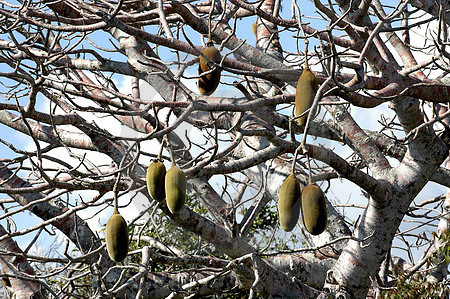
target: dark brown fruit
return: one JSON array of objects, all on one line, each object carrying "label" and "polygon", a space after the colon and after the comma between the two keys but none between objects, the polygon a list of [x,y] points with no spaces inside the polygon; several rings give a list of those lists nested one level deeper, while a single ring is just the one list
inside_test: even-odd
[{"label": "dark brown fruit", "polygon": [[158,160],[154,160],[149,166],[146,173],[146,179],[147,187],[148,191],[152,198],[160,202],[165,199],[165,181],[166,169],[163,163]]},{"label": "dark brown fruit", "polygon": [[107,250],[110,258],[116,262],[120,262],[124,260],[128,252],[128,245],[129,241],[128,236],[128,229],[127,224],[123,217],[115,209],[114,213],[108,221],[106,225],[106,240]]},{"label": "dark brown fruit", "polygon": [[203,56],[199,56],[200,60],[198,72],[200,76],[198,80],[198,87],[200,94],[208,96],[212,94],[216,89],[220,81],[221,74],[221,70],[219,68],[215,68],[212,72],[201,76],[202,73],[210,71],[214,67],[212,63],[207,61],[210,60],[216,63],[220,63],[222,58],[220,52],[213,45],[213,43],[208,43],[207,47],[202,50],[202,54],[206,56],[208,60],[206,60]]},{"label": "dark brown fruit", "polygon": [[165,179],[166,203],[171,213],[176,214],[180,212],[185,204],[186,190],[187,179],[184,173],[180,168],[175,165],[173,165],[166,174]]},{"label": "dark brown fruit", "polygon": [[298,221],[300,212],[301,194],[300,185],[296,178],[294,174],[290,174],[282,184],[279,191],[278,207],[280,224],[283,230],[288,232],[293,230]]},{"label": "dark brown fruit", "polygon": [[[296,116],[300,116],[312,106],[318,87],[317,81],[314,75],[310,70],[308,66],[306,65],[297,83],[295,102],[296,112]],[[296,120],[301,127],[305,127],[307,120],[308,113]]]},{"label": "dark brown fruit", "polygon": [[309,233],[313,235],[317,235],[321,233],[325,230],[327,223],[327,212],[325,196],[320,187],[314,184],[310,184],[303,189],[302,196],[302,212],[303,222],[305,227]]}]

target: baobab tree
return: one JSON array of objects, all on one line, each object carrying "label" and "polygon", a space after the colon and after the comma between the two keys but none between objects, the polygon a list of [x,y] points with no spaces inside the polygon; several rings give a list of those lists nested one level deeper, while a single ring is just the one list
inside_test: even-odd
[{"label": "baobab tree", "polygon": [[[450,186],[448,165],[450,80],[449,44],[450,6],[446,0],[364,1],[223,1],[46,1],[36,2],[3,2],[0,11],[1,140],[0,191],[3,195],[0,234],[0,259],[6,291],[18,298],[68,298],[83,297],[149,298],[240,295],[286,298],[361,298],[394,294],[448,296],[449,225],[450,197],[444,193],[420,202],[414,201],[429,181],[445,188]],[[302,214],[291,233],[281,231],[277,211],[280,186],[292,172],[302,189],[314,181],[324,193],[327,207],[326,229],[320,234],[312,236],[304,226]],[[157,156],[169,167],[171,158],[187,177],[187,202],[178,213],[151,197],[146,188],[146,169]],[[123,262],[113,263],[106,249],[103,229],[114,204],[127,221],[129,236],[128,254]],[[295,114],[295,87],[306,64],[317,80],[304,125]],[[338,194],[351,183],[358,191],[351,206]],[[392,249],[394,238],[403,239],[403,250],[411,255],[408,259]],[[221,55],[205,55],[204,47],[214,45]],[[206,76],[221,80],[215,93]],[[419,258],[411,257],[413,243],[424,253]],[[56,246],[40,242],[54,238]],[[408,218],[409,230],[399,229]],[[198,68],[201,59],[206,67]]]}]

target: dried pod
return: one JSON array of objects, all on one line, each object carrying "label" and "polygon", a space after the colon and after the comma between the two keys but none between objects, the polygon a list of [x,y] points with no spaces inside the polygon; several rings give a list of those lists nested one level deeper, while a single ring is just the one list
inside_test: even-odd
[{"label": "dried pod", "polygon": [[294,174],[290,174],[282,184],[279,191],[278,208],[279,214],[279,218],[281,226],[284,231],[292,231],[297,223],[299,218],[300,208],[301,198],[300,200],[301,192],[300,185],[296,178]]},{"label": "dried pod", "polygon": [[[313,103],[318,87],[317,81],[315,76],[310,70],[306,63],[303,71],[297,83],[295,102],[296,112],[297,117],[301,115],[311,107]],[[307,113],[305,115],[296,119],[299,125],[304,128],[306,124],[307,120]]]},{"label": "dried pod", "polygon": [[209,42],[206,47],[202,50],[202,54],[208,58],[208,60],[201,56],[200,55],[200,60],[198,72],[200,76],[198,80],[198,87],[200,94],[208,96],[212,94],[216,89],[220,81],[221,74],[221,70],[219,68],[215,68],[213,71],[203,75],[202,74],[211,70],[214,66],[210,61],[216,63],[220,63],[222,58],[220,52],[214,47],[212,42]]},{"label": "dried pod", "polygon": [[[2,275],[2,283],[5,288],[10,287],[12,286],[8,276],[4,275]],[[7,272],[4,267],[2,270],[2,272],[5,274],[7,274]]]},{"label": "dried pod", "polygon": [[310,184],[303,189],[302,194],[302,206],[301,204],[303,221],[305,227],[309,233],[313,235],[317,235],[321,233],[325,230],[327,222],[327,212],[325,196],[320,187],[314,184]]},{"label": "dried pod", "polygon": [[120,262],[124,260],[128,252],[128,245],[129,241],[128,236],[128,229],[127,224],[123,217],[119,213],[116,208],[114,213],[108,221],[106,225],[106,240],[107,250],[110,258],[116,262]]},{"label": "dried pod", "polygon": [[165,199],[165,181],[166,169],[163,163],[158,160],[154,160],[149,166],[146,173],[146,179],[147,187],[148,191],[152,198],[160,202]]},{"label": "dried pod", "polygon": [[180,168],[173,164],[167,173],[165,177],[165,182],[166,202],[169,209],[171,213],[176,214],[180,212],[183,207],[185,202],[186,192],[186,186],[187,182],[186,177],[184,173]]}]

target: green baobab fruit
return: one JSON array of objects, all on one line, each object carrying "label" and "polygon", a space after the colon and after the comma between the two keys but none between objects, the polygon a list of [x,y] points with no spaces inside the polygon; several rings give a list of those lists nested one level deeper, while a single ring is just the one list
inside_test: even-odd
[{"label": "green baobab fruit", "polygon": [[165,199],[165,185],[164,187],[165,181],[166,169],[163,163],[159,160],[154,160],[149,166],[146,173],[146,179],[147,187],[148,191],[152,198],[160,202]]},{"label": "green baobab fruit", "polygon": [[108,221],[106,225],[106,240],[107,250],[109,255],[112,260],[116,262],[120,262],[124,260],[128,252],[128,245],[129,241],[128,236],[128,229],[127,224],[123,217],[119,213],[115,208],[114,213]]},{"label": "green baobab fruit", "polygon": [[302,192],[302,196],[301,205],[304,225],[308,232],[313,235],[318,235],[324,231],[327,223],[327,212],[325,196],[320,187],[314,184],[310,184],[304,188]]},{"label": "green baobab fruit", "polygon": [[185,202],[186,192],[186,187],[187,181],[184,172],[179,168],[174,163],[167,173],[165,177],[165,182],[166,202],[169,209],[171,213],[176,214],[180,212],[183,207]]},{"label": "green baobab fruit", "polygon": [[221,70],[219,68],[215,68],[213,71],[203,75],[202,74],[209,71],[214,67],[212,62],[216,63],[220,63],[222,58],[220,52],[214,47],[212,42],[208,42],[207,46],[202,50],[202,54],[208,58],[208,60],[201,56],[200,55],[199,71],[198,69],[199,76],[198,83],[198,87],[200,94],[208,96],[212,94],[216,89],[220,81],[221,74]]},{"label": "green baobab fruit", "polygon": [[279,218],[281,226],[283,230],[288,232],[293,230],[298,221],[300,210],[300,205],[301,201],[300,198],[301,194],[300,185],[296,178],[294,174],[291,173],[282,184],[279,191],[278,207],[279,213]]},{"label": "green baobab fruit", "polygon": [[[312,72],[311,72],[307,63],[305,63],[305,66],[301,75],[297,83],[295,102],[296,112],[297,117],[301,115],[311,107],[313,103],[318,87],[316,78]],[[307,120],[307,113],[305,115],[297,119],[298,124],[303,128],[305,127]]]}]

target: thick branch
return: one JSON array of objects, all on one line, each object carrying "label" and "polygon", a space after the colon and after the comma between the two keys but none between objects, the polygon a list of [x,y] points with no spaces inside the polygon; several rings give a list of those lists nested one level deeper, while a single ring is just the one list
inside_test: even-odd
[{"label": "thick branch", "polygon": [[[35,273],[25,257],[21,257],[7,254],[9,252],[19,254],[23,253],[15,241],[11,238],[7,237],[0,241],[0,247],[2,252],[0,256],[0,263],[3,269],[4,273],[12,275],[7,277],[10,282],[16,298],[44,298],[43,294],[41,291],[41,285],[36,281],[24,279],[27,275],[33,276]],[[0,237],[8,236],[8,232],[0,224]]]}]

